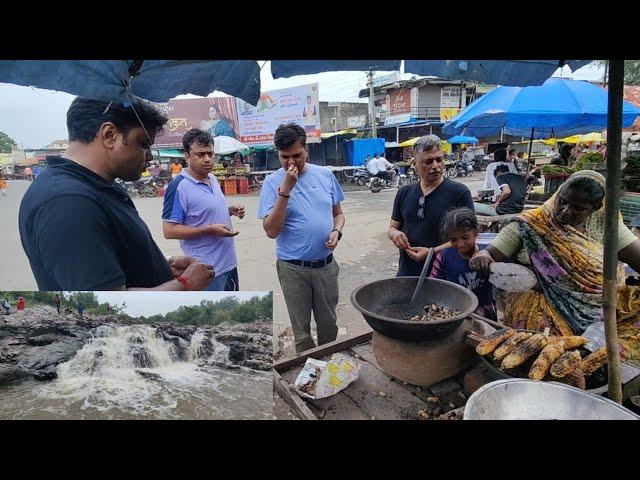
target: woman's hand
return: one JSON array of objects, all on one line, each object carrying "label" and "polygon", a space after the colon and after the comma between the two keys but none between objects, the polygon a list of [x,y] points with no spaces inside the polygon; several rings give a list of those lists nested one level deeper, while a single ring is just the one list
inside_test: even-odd
[{"label": "woman's hand", "polygon": [[490,267],[494,260],[489,253],[485,250],[480,250],[474,254],[469,263],[470,267],[475,270],[479,270],[486,273],[490,273]]}]

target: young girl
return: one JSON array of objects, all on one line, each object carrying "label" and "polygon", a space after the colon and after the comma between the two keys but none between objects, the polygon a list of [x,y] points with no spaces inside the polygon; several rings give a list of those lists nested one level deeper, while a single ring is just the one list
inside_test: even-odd
[{"label": "young girl", "polygon": [[456,283],[472,291],[478,297],[479,305],[475,313],[490,319],[496,320],[496,311],[491,286],[486,275],[471,269],[469,265],[469,260],[479,249],[477,242],[478,232],[478,222],[474,212],[467,208],[460,208],[449,211],[442,220],[442,232],[444,239],[449,241],[452,246],[441,251],[436,255],[429,277],[442,279]]}]

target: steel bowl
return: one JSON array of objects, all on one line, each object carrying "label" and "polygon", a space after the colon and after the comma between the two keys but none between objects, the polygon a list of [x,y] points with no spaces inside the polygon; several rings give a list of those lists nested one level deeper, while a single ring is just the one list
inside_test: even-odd
[{"label": "steel bowl", "polygon": [[477,309],[478,299],[472,292],[457,284],[439,279],[426,278],[416,301],[417,308],[416,313],[426,304],[433,303],[460,311],[460,315],[444,320],[437,320],[426,322],[415,322],[388,317],[378,314],[379,309],[387,305],[409,303],[411,299],[419,277],[395,277],[366,284],[356,289],[351,296],[351,302],[356,309],[361,312],[365,320],[374,330],[383,335],[400,340],[421,341],[443,338],[449,335],[458,329],[466,318]]},{"label": "steel bowl", "polygon": [[486,384],[476,391],[467,401],[463,418],[467,420],[640,420],[639,416],[609,399],[588,393],[582,390],[567,385],[554,382],[543,382],[521,379],[505,379]]}]

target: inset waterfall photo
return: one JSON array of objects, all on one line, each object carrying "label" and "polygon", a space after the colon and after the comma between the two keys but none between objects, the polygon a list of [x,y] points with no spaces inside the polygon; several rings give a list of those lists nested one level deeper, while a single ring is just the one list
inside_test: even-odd
[{"label": "inset waterfall photo", "polygon": [[148,419],[210,420],[233,419],[262,420],[272,418],[272,292],[0,292],[0,419]]}]

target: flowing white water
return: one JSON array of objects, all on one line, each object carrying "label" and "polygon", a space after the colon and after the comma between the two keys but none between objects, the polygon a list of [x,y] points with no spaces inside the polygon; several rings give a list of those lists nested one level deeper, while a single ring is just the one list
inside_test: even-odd
[{"label": "flowing white water", "polygon": [[131,326],[116,326],[104,325],[94,330],[93,336],[71,360],[58,366],[58,378],[47,383],[30,382],[14,387],[6,387],[0,390],[0,418],[153,418],[220,419],[224,418],[257,419],[272,418],[272,380],[270,374],[246,370],[226,370],[212,365],[229,365],[229,348],[217,342],[201,330],[197,330],[189,343],[177,337],[165,341],[155,328],[141,325]]}]

